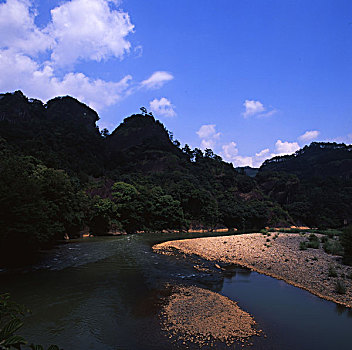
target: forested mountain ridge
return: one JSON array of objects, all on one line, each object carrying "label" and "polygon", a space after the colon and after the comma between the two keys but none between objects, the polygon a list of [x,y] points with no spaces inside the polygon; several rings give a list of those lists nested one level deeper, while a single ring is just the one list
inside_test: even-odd
[{"label": "forested mountain ridge", "polygon": [[314,142],[307,146],[306,146],[296,152],[292,155],[280,156],[266,160],[260,168],[260,172],[271,171],[281,171],[297,175],[301,179],[305,178],[322,177],[329,177],[352,178],[352,145],[323,142]]},{"label": "forested mountain ridge", "polygon": [[99,118],[96,112],[84,104],[69,96],[52,99],[45,104],[38,100],[26,98],[20,90],[15,92],[0,95],[0,136],[10,144],[25,155],[31,155],[43,161],[48,167],[63,169],[69,173],[84,174],[101,175],[105,164],[104,153],[104,139],[101,135],[96,124]]},{"label": "forested mountain ridge", "polygon": [[273,200],[279,203],[291,216],[295,222],[315,227],[339,227],[352,222],[352,145],[322,142],[314,142],[291,155],[276,157],[265,161],[259,170],[256,179],[262,190],[266,194]]},{"label": "forested mountain ridge", "polygon": [[[231,164],[224,161],[210,150],[191,149],[187,144],[181,149],[180,144],[166,128],[143,108],[142,113],[129,116],[110,134],[104,129],[101,133],[96,124],[99,118],[96,112],[70,96],[54,98],[45,104],[38,100],[28,99],[20,91],[0,95],[0,210],[0,247],[16,246],[22,240],[25,247],[34,250],[50,244],[66,234],[74,238],[84,226],[93,234],[104,234],[112,230],[130,232],[198,228],[212,229],[218,227],[236,228],[242,231],[259,229],[265,226],[285,226],[297,223],[337,227],[343,225],[343,220],[352,218],[350,201],[352,197],[349,188],[349,158],[341,153],[343,146],[335,145],[340,153],[335,160],[340,162],[344,176],[337,181],[328,178],[313,180],[326,182],[323,195],[318,191],[319,185],[308,183],[305,179],[305,157],[310,156],[309,163],[318,169],[324,163],[314,155],[323,156],[318,152],[329,150],[329,167],[335,161],[328,144],[314,152],[316,144],[305,148],[303,152],[293,157],[285,157],[284,161],[267,161],[255,177],[248,177],[243,170],[239,173]],[[320,196],[327,196],[328,200],[321,200]],[[313,210],[317,202],[319,211]]]}]

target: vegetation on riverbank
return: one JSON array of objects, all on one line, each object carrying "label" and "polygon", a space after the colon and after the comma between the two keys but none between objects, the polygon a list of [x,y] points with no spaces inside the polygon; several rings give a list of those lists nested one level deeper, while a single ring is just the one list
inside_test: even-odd
[{"label": "vegetation on riverbank", "polygon": [[[11,300],[10,294],[0,294],[0,350],[10,350],[14,349],[19,350],[23,349],[40,350],[45,350],[42,345],[36,345],[32,343],[30,344],[25,338],[18,334],[18,331],[24,326],[23,319],[26,314],[30,312],[23,306],[18,304]],[[47,350],[60,350],[58,346],[52,345],[47,348]]]},{"label": "vegetation on riverbank", "polygon": [[[163,125],[143,108],[142,113],[126,118],[111,134],[106,130],[100,132],[96,124],[99,118],[95,111],[71,97],[56,98],[45,104],[38,100],[29,99],[18,91],[1,95],[0,106],[0,264],[15,261],[26,253],[30,255],[65,237],[77,237],[84,232],[99,235],[110,233],[200,229],[235,228],[242,232],[258,231],[267,226],[278,227],[304,224],[321,229],[341,227],[352,220],[352,187],[351,146],[322,143],[313,143],[290,157],[278,157],[266,162],[255,177],[249,177],[243,172],[239,172],[230,164],[225,162],[211,150],[192,149],[187,145],[182,146]],[[310,170],[301,171],[308,165]]]}]

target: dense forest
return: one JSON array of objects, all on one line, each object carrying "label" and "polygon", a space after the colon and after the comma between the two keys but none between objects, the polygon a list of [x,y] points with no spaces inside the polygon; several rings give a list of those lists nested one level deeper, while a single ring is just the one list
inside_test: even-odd
[{"label": "dense forest", "polygon": [[227,228],[243,231],[258,230],[266,226],[289,226],[295,224],[317,227],[341,227],[352,220],[352,146],[330,143],[313,143],[291,156],[277,157],[266,161],[260,169],[248,176],[245,171],[238,171],[230,164],[225,162],[211,150],[192,149],[187,145],[182,146],[164,126],[142,107],[142,113],[129,116],[110,134],[106,129],[100,132],[96,124],[99,118],[95,111],[71,97],[56,98],[45,103],[25,97],[20,91],[0,95],[0,255],[3,260],[42,249],[65,237],[77,237],[83,232],[99,235],[114,232],[148,232],[152,231]]}]

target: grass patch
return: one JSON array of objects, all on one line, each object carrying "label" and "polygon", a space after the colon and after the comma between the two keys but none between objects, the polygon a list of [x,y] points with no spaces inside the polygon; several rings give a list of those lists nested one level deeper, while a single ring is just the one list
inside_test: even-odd
[{"label": "grass patch", "polygon": [[324,251],[329,254],[336,255],[343,255],[343,248],[339,240],[337,239],[331,239],[327,237],[326,238],[328,239],[324,240],[323,247]]},{"label": "grass patch", "polygon": [[306,242],[300,242],[299,249],[302,250],[307,250],[307,247]]},{"label": "grass patch", "polygon": [[305,250],[308,248],[319,249],[320,245],[320,241],[318,237],[314,234],[310,234],[307,241],[300,242],[299,250]]},{"label": "grass patch", "polygon": [[337,277],[337,272],[334,266],[333,265],[329,265],[328,276],[331,277]]}]

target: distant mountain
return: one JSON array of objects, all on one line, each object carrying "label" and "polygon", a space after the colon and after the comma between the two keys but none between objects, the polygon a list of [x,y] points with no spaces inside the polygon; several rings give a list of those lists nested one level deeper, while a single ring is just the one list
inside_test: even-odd
[{"label": "distant mountain", "polygon": [[259,170],[259,168],[254,168],[249,166],[245,166],[243,167],[238,167],[234,168],[240,173],[243,173],[251,177],[255,177]]},{"label": "distant mountain", "polygon": [[300,178],[325,177],[339,177],[352,178],[352,145],[322,142],[314,142],[291,155],[275,157],[264,162],[260,169],[261,172],[270,171],[281,171],[297,175]]},{"label": "distant mountain", "polygon": [[314,142],[292,155],[272,158],[264,162],[255,178],[263,192],[287,210],[296,222],[316,227],[340,227],[347,223],[352,223],[352,145]]}]

